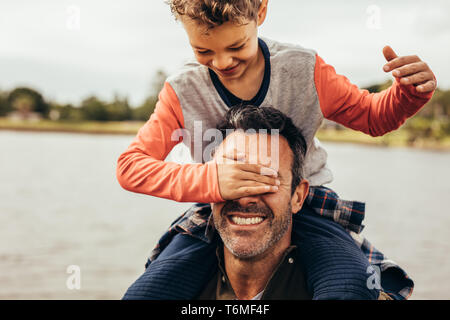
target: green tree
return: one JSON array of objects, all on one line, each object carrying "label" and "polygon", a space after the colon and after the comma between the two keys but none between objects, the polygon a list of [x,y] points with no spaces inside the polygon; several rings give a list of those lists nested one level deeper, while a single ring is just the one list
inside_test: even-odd
[{"label": "green tree", "polygon": [[157,100],[157,96],[151,96],[146,99],[142,105],[137,108],[133,109],[133,114],[132,118],[133,120],[142,121],[147,121],[151,115],[154,111],[156,104]]},{"label": "green tree", "polygon": [[154,111],[156,104],[158,100],[158,94],[162,89],[167,78],[167,74],[162,70],[157,70],[154,76],[151,86],[150,95],[146,99],[143,104],[133,110],[133,114],[132,116],[133,120],[147,121],[151,115]]},{"label": "green tree", "polygon": [[31,112],[35,112],[40,113],[43,117],[47,117],[49,112],[50,106],[45,101],[40,93],[33,89],[28,88],[24,87],[20,87],[15,89],[11,91],[8,97],[8,104],[10,109],[15,110],[25,115]]},{"label": "green tree", "polygon": [[51,106],[51,110],[50,113],[55,110],[58,114],[58,119],[56,120],[67,121],[79,121],[83,120],[84,116],[82,113],[81,108],[77,107],[74,107],[74,106],[70,104],[60,105],[56,103],[51,103],[50,108]]},{"label": "green tree", "polygon": [[7,99],[8,93],[6,92],[0,91],[0,117],[3,116],[5,116],[7,113],[11,111],[9,107],[9,105]]},{"label": "green tree", "polygon": [[82,101],[80,109],[82,116],[84,120],[103,121],[108,121],[108,114],[107,105],[96,97],[92,96]]},{"label": "green tree", "polygon": [[151,87],[151,95],[156,96],[157,96],[162,89],[166,80],[168,76],[163,70],[159,69],[160,70],[157,70],[154,76]]},{"label": "green tree", "polygon": [[106,106],[108,114],[108,120],[111,121],[118,121],[131,120],[132,118],[132,109],[131,109],[127,98],[121,98],[120,96],[116,95],[115,96],[113,102],[110,103]]}]

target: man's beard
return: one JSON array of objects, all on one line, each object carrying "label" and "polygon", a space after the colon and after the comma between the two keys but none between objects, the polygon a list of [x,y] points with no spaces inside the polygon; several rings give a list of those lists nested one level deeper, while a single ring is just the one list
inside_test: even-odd
[{"label": "man's beard", "polygon": [[[224,244],[231,253],[236,257],[240,259],[251,259],[257,257],[276,244],[286,233],[292,223],[292,215],[290,202],[284,213],[276,218],[271,209],[266,206],[251,205],[243,208],[237,201],[227,201],[220,213],[218,219],[214,219],[215,226]],[[252,231],[242,231],[232,233],[228,228],[230,222],[228,221],[227,214],[228,212],[252,213],[264,215],[265,219],[266,227],[263,234],[260,239],[255,239],[251,242],[242,243],[242,239],[236,238],[236,235],[244,236],[253,233]]]}]

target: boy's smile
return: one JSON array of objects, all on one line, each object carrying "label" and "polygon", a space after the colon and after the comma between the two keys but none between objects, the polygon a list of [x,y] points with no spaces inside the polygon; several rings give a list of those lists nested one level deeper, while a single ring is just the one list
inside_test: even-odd
[{"label": "boy's smile", "polygon": [[256,70],[264,66],[264,59],[258,45],[257,30],[257,25],[255,21],[249,21],[247,24],[241,25],[230,22],[227,22],[219,26],[209,29],[205,26],[198,24],[195,20],[185,17],[181,19],[185,29],[197,60],[201,64],[206,66],[214,71],[219,77],[220,81],[227,82],[241,79],[246,76],[248,70]]},{"label": "boy's smile", "polygon": [[246,100],[251,100],[258,91],[264,76],[264,57],[261,49],[258,43],[258,23],[255,21],[250,21],[245,24],[238,24],[231,22],[226,22],[219,26],[213,28],[209,28],[187,17],[184,17],[180,19],[185,29],[196,58],[199,63],[209,68],[216,73],[220,81],[233,93],[240,98]]}]

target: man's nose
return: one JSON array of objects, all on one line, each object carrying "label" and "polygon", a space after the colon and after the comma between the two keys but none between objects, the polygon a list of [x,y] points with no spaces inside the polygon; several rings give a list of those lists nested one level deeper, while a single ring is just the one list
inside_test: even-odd
[{"label": "man's nose", "polygon": [[223,54],[219,55],[216,55],[213,60],[213,64],[214,68],[221,70],[224,70],[232,66],[232,64],[233,60],[231,56],[227,54]]},{"label": "man's nose", "polygon": [[260,201],[259,196],[244,196],[246,197],[242,197],[236,200],[242,207],[245,207],[253,205],[257,205]]}]

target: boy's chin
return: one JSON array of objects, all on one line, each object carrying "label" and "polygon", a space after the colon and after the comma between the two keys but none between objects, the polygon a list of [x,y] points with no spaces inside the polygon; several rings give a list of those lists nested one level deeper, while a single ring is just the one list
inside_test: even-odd
[{"label": "boy's chin", "polygon": [[213,70],[219,78],[229,80],[234,80],[238,79],[244,74],[246,67],[247,66],[241,63],[237,66],[237,67],[236,71],[232,73],[228,74],[227,73],[223,73],[219,71],[213,69]]}]

